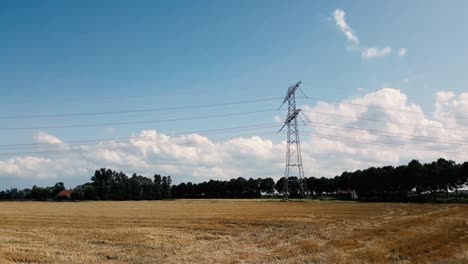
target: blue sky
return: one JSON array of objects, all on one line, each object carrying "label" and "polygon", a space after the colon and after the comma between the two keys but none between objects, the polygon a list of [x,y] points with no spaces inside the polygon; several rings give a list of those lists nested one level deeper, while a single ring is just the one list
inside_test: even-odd
[{"label": "blue sky", "polygon": [[[0,103],[2,116],[107,111],[205,104],[283,96],[288,86],[299,79],[303,81],[303,90],[310,96],[336,100],[351,99],[387,86],[399,89],[412,101],[430,113],[436,91],[448,90],[458,94],[467,90],[466,67],[468,39],[468,29],[465,25],[468,2],[460,1],[263,1],[0,1]],[[280,112],[219,119],[112,127],[65,129],[49,129],[45,131],[64,141],[128,136],[144,129],[153,129],[166,133],[200,130],[272,122],[274,114],[285,115]],[[111,116],[2,120],[1,127],[45,126],[59,124],[76,124],[164,119],[176,117],[268,109],[277,107],[280,101],[217,109]],[[36,130],[0,131],[0,144],[31,143]],[[359,47],[351,45],[333,19],[333,12],[337,9],[344,10],[347,23],[359,39]],[[361,56],[361,49],[373,47],[380,48],[392,47],[392,53],[384,57],[366,59]],[[407,49],[405,56],[396,56],[399,48]]]}]

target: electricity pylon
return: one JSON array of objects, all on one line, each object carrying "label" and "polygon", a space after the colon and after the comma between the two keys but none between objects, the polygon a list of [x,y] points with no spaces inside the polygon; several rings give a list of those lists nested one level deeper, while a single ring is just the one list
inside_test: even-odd
[{"label": "electricity pylon", "polygon": [[287,126],[287,142],[286,159],[285,174],[283,190],[283,196],[284,200],[287,200],[289,195],[289,182],[293,181],[289,177],[297,177],[299,187],[304,197],[307,195],[303,169],[300,142],[297,118],[302,109],[296,109],[295,93],[299,88],[301,81],[300,81],[295,84],[290,86],[280,108],[287,102],[288,104],[288,112],[284,124],[278,132],[281,132],[284,127]]}]

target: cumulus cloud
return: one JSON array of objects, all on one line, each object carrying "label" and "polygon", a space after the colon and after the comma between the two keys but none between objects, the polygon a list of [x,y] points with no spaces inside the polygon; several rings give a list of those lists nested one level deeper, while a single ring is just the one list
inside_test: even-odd
[{"label": "cumulus cloud", "polygon": [[434,106],[435,110],[433,114],[434,119],[442,123],[446,126],[468,126],[468,119],[465,114],[468,113],[468,93],[462,93],[458,95],[450,91],[441,91],[436,93]]},{"label": "cumulus cloud", "polygon": [[[442,157],[451,158],[460,161],[466,159],[467,152],[452,142],[468,137],[468,131],[451,129],[438,120],[432,119],[417,105],[408,103],[408,97],[397,89],[385,88],[358,98],[346,100],[339,104],[333,104],[321,103],[313,107],[305,106],[303,108],[311,120],[312,132],[306,144],[314,143],[306,148],[313,152],[308,154],[316,160],[320,160],[320,165],[315,165],[307,171],[313,175],[323,175],[335,171],[334,167],[342,167],[342,170],[353,170],[386,164],[397,165],[406,163],[414,158],[424,161],[429,161]],[[360,105],[371,105],[375,107],[364,107]]]},{"label": "cumulus cloud", "polygon": [[59,139],[56,137],[45,132],[42,132],[42,131],[35,134],[34,138],[37,143],[46,144],[53,144],[57,145],[59,144],[63,144],[63,142]]},{"label": "cumulus cloud", "polygon": [[389,55],[392,51],[391,47],[388,47],[388,46],[381,49],[375,48],[367,48],[363,49],[362,53],[362,57],[366,59],[374,58],[379,57],[383,57]]},{"label": "cumulus cloud", "polygon": [[[431,161],[441,157],[453,159],[460,162],[466,160],[468,155],[464,142],[468,141],[467,118],[463,116],[468,112],[468,93],[457,94],[445,91],[438,92],[434,99],[434,111],[426,114],[419,105],[411,103],[407,95],[395,88],[384,88],[377,91],[368,93],[336,103],[320,102],[314,105],[302,105],[301,109],[311,122],[308,126],[301,125],[300,130],[305,176],[322,176],[331,177],[346,170],[350,171],[375,166],[404,164],[415,158],[423,162]],[[30,179],[32,183],[45,179],[68,181],[79,183],[89,180],[93,170],[105,167],[128,173],[136,173],[148,176],[158,173],[173,176],[175,182],[186,181],[199,181],[211,179],[226,179],[238,177],[272,177],[277,179],[283,175],[286,141],[276,141],[260,136],[238,137],[226,140],[217,140],[198,134],[191,134],[180,136],[172,136],[153,130],[140,131],[127,141],[104,141],[95,146],[79,145],[68,145],[55,136],[45,133],[33,135],[35,139],[44,143],[61,144],[72,150],[91,150],[85,151],[68,152],[57,155],[20,155],[0,160],[0,176]]]},{"label": "cumulus cloud", "polygon": [[46,132],[41,131],[36,133],[35,133],[33,137],[35,142],[39,143],[38,147],[36,151],[59,151],[68,150],[69,146],[68,145],[63,143],[58,137],[50,134]]},{"label": "cumulus cloud", "polygon": [[349,43],[353,44],[354,45],[359,45],[359,40],[357,36],[353,33],[353,31],[347,23],[345,19],[345,13],[344,11],[340,9],[336,9],[333,13],[333,17],[335,22],[337,26],[345,35]]},{"label": "cumulus cloud", "polygon": [[0,160],[0,175],[34,180],[47,179],[65,179],[69,177],[75,177],[84,173],[89,173],[89,167],[91,164],[82,159],[66,158],[56,158],[36,157],[27,155],[12,158],[5,160]]}]

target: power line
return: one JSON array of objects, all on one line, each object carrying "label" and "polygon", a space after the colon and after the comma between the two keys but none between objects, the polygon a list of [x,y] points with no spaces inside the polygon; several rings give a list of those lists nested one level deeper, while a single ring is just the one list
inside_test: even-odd
[{"label": "power line", "polygon": [[158,111],[169,111],[187,109],[208,108],[221,106],[234,105],[253,103],[271,101],[276,101],[282,99],[282,97],[278,97],[276,98],[269,98],[252,100],[248,100],[231,102],[210,104],[200,105],[182,106],[176,107],[152,108],[146,109],[124,110],[114,111],[92,112],[69,113],[61,114],[52,114],[30,115],[22,115],[4,116],[0,116],[0,119],[16,119],[39,118],[66,117],[86,116],[107,115],[113,115],[131,113],[155,112]]},{"label": "power line", "polygon": [[[243,129],[248,128],[263,127],[267,127],[275,125],[275,123],[269,123],[271,124],[266,124],[250,126],[228,128],[224,129],[219,129],[200,131],[196,131],[188,132],[173,134],[172,135],[193,133],[197,133],[223,131]],[[377,133],[391,134],[407,136],[412,137],[417,137],[414,135],[401,133],[397,133],[378,130],[367,129],[355,127],[343,126],[342,129],[347,129],[362,130]],[[78,143],[92,142],[105,141],[119,141],[133,139],[138,139],[137,137],[129,138],[106,139],[77,141],[66,142],[63,144]],[[423,137],[424,138],[432,141],[437,140],[443,143],[453,143],[466,145],[466,143],[462,141],[442,141],[443,139],[432,137],[418,136],[419,138],[414,138],[414,140],[419,140],[424,141]],[[13,148],[17,146],[41,146],[41,144],[12,144],[0,145],[0,148]],[[357,119],[362,119],[364,118],[359,118],[341,115],[326,113],[316,112],[316,113],[336,116]],[[335,124],[331,124],[316,122],[309,122],[311,123],[319,125],[339,127],[339,126]],[[374,121],[396,123],[394,122],[381,120],[371,119],[364,119]],[[235,113],[238,114],[246,114],[252,112],[246,112],[244,113]],[[412,125],[414,124],[402,123],[405,125]],[[439,127],[433,127],[436,128],[441,128]],[[311,112],[310,110],[306,112]],[[225,116],[224,114],[220,116]],[[188,119],[193,119],[192,117]],[[399,137],[398,135],[394,137]]]},{"label": "power line", "polygon": [[307,122],[315,125],[313,126],[316,127],[331,128],[331,127],[343,130],[356,130],[370,132],[374,135],[389,135],[393,137],[408,139],[408,137],[415,140],[420,141],[438,142],[441,143],[457,144],[468,145],[467,141],[445,139],[441,138],[424,136],[411,134],[392,132],[385,131],[372,129],[362,128],[350,126],[342,126],[334,124],[325,123],[309,121]]},{"label": "power line", "polygon": [[[222,106],[244,104],[260,102],[273,101],[284,99],[281,97],[277,97],[273,98],[269,98],[250,100],[239,101],[220,103],[200,105],[183,106],[175,107],[152,108],[144,109],[119,110],[113,111],[91,112],[63,113],[65,114],[50,114],[28,115],[22,115],[0,116],[0,119],[16,119],[39,118],[68,117],[85,116],[108,115],[113,115],[131,113],[141,113],[148,112],[165,111],[189,109],[206,108]],[[311,97],[304,94],[302,90],[299,90],[303,93],[304,97],[296,97],[311,100],[339,104],[343,104],[356,106],[370,108],[403,112],[408,113],[426,115],[425,113],[413,110],[408,110],[399,108],[384,106],[364,104],[322,98],[316,97]],[[462,119],[468,119],[467,116],[454,115],[446,113],[440,113],[438,114],[451,116]]]},{"label": "power line", "polygon": [[[319,127],[325,127],[327,128],[331,126],[344,130],[361,130],[378,134],[402,136],[412,137],[416,140],[423,141],[438,141],[443,143],[466,144],[466,142],[461,140],[454,140],[432,137],[402,133],[391,132],[379,130],[365,128],[361,128],[353,126],[346,126],[334,124],[311,121],[306,121]],[[213,134],[209,132],[219,132],[217,131],[226,132],[236,130],[241,130],[255,128],[259,128],[274,126],[277,124],[275,123],[267,123],[265,124],[255,125],[235,127],[208,130],[185,132],[180,133],[166,134],[169,136],[174,136],[184,134],[192,134],[196,133],[201,134]],[[63,142],[63,144],[87,143],[107,141],[124,141],[132,139],[146,138],[144,137],[124,137],[122,138],[108,138],[102,139],[82,140],[78,140]],[[0,149],[7,149],[35,147],[56,147],[49,144],[39,143],[24,143],[22,144],[6,144],[0,145]]]},{"label": "power line", "polygon": [[[10,144],[0,145],[0,149],[17,149],[40,148],[54,148],[66,146],[87,145],[93,145],[91,143],[102,143],[109,142],[113,143],[120,142],[125,142],[131,140],[145,141],[146,140],[153,140],[152,138],[148,138],[148,136],[140,136],[136,137],[129,137],[113,138],[101,139],[83,140],[79,140],[64,142],[57,144],[32,143],[26,144]],[[163,135],[170,136],[182,136],[194,134],[209,135],[216,134],[220,134],[233,132],[255,130],[259,129],[276,127],[278,123],[269,123],[265,124],[255,125],[246,126],[234,127],[219,129],[215,129],[198,131],[182,132],[178,133],[165,134]]]},{"label": "power line", "polygon": [[[431,142],[465,145],[467,145],[466,141],[457,140],[453,140],[409,134],[392,132],[349,126],[342,126],[335,124],[309,121],[306,123],[314,124],[314,127],[318,127],[332,129],[336,129],[348,131],[355,130],[350,133],[358,133],[362,131],[370,132],[374,135],[382,135],[405,139],[411,139],[416,141]],[[86,140],[79,140],[63,142],[57,145],[40,143],[18,144],[10,144],[0,145],[0,149],[17,149],[40,148],[54,148],[61,147],[65,145],[69,146],[84,145],[93,145],[89,143],[104,143],[108,142],[112,143],[125,142],[131,140],[154,140],[144,136],[141,137],[132,137],[110,138]],[[219,134],[240,131],[244,131],[275,127],[278,123],[267,123],[264,124],[245,126],[216,129],[197,131],[182,132],[180,133],[164,134],[168,136],[174,136],[194,134],[208,135],[215,134]]]},{"label": "power line", "polygon": [[[386,110],[396,111],[414,114],[421,114],[425,116],[427,115],[423,112],[421,112],[413,110],[409,110],[398,108],[390,107],[375,105],[362,104],[350,102],[342,101],[312,97],[305,96],[304,98],[316,101],[329,102],[327,103],[341,104],[357,106],[362,107],[379,109]],[[468,119],[468,116],[452,115],[454,114],[444,113],[439,113],[440,115],[449,116],[450,116],[461,119]]]},{"label": "power line", "polygon": [[0,130],[27,130],[48,129],[60,129],[67,128],[90,127],[114,126],[126,125],[156,123],[177,121],[194,120],[212,118],[217,118],[233,116],[246,115],[252,114],[269,112],[278,111],[278,109],[268,109],[266,110],[260,110],[254,111],[225,114],[214,115],[202,116],[189,117],[157,120],[143,121],[120,122],[112,123],[108,123],[86,124],[72,125],[50,126],[24,127],[0,127]]},{"label": "power line", "polygon": [[[431,152],[441,152],[451,154],[465,155],[467,153],[444,150],[445,149],[425,148],[421,148],[408,146],[400,144],[367,141],[357,140],[353,138],[332,136],[324,134],[313,132],[307,131],[303,131],[304,134],[314,135],[320,138],[338,141],[370,145],[383,146],[389,146],[395,148],[402,149],[406,149]],[[87,149],[78,149],[56,150],[39,151],[29,152],[0,153],[0,155],[23,155],[46,154],[60,153],[77,152],[79,153],[84,152],[89,152],[105,150],[126,149],[131,149],[140,147],[141,145],[136,144],[131,146],[122,146],[110,147]],[[276,135],[278,133],[270,132],[264,132],[266,133],[246,134],[233,136],[222,138],[212,139],[210,140],[214,142],[221,141],[228,139],[250,136],[272,135]]]},{"label": "power line", "polygon": [[396,124],[415,127],[429,128],[442,129],[451,130],[468,131],[468,129],[467,128],[447,127],[443,127],[427,125],[422,125],[418,124],[410,123],[399,122],[386,120],[376,119],[361,117],[357,117],[338,114],[315,111],[302,110],[304,111],[302,112],[313,113],[323,115],[333,116],[346,118],[353,119],[368,121],[375,122],[380,122]]},{"label": "power line", "polygon": [[[0,130],[25,130],[48,129],[57,129],[70,128],[89,127],[112,126],[155,123],[168,122],[191,120],[213,118],[218,118],[223,117],[245,115],[252,114],[278,111],[278,109],[269,109],[265,110],[261,110],[246,112],[235,113],[215,115],[201,116],[168,119],[156,120],[137,121],[125,122],[106,123],[88,124],[69,125],[57,126],[48,126],[26,127],[0,127]],[[361,117],[350,116],[338,114],[315,111],[303,110],[303,112],[312,113],[323,115],[333,116],[345,118],[361,120],[375,122],[380,122],[396,124],[408,126],[412,126],[426,128],[430,128],[451,130],[468,131],[468,128],[448,127],[442,127],[430,125],[424,125],[409,123],[399,122],[387,120],[376,119]]]},{"label": "power line", "polygon": [[[0,155],[24,155],[45,154],[59,154],[71,152],[71,153],[75,153],[90,152],[108,150],[114,150],[118,149],[121,150],[132,149],[137,148],[143,146],[143,144],[135,144],[131,145],[122,146],[108,147],[101,148],[83,149],[77,149],[55,150],[38,151],[28,152],[18,152],[4,153],[0,153]],[[213,139],[210,141],[215,142],[224,141],[229,139],[233,139],[243,137],[255,136],[264,135],[276,135],[277,133],[269,131],[264,133],[248,134],[233,136],[222,138]],[[154,144],[157,142],[151,142]]]},{"label": "power line", "polygon": [[426,115],[423,113],[425,112],[420,112],[412,110],[408,110],[399,108],[390,107],[375,105],[371,105],[355,103],[344,101],[340,101],[336,100],[313,97],[306,96],[305,98],[311,100],[325,102],[337,104],[341,104],[357,106],[362,107],[379,109],[386,110],[396,111],[409,113]]},{"label": "power line", "polygon": [[[283,98],[281,96],[276,98],[270,98],[222,103],[199,105],[159,108],[95,112],[88,112],[60,114],[26,115],[0,116],[0,119],[18,119],[37,118],[60,117],[89,116],[104,115],[113,115],[129,113],[137,113],[189,109],[206,108],[230,105],[235,105],[259,102],[275,101]],[[68,125],[25,127],[0,127],[0,130],[26,130],[45,129],[68,128],[87,127],[112,126],[152,123],[192,120],[233,116],[278,111],[276,109],[254,111],[203,116],[188,117],[145,121],[122,122],[108,123]],[[331,128],[330,126],[344,130],[359,130],[401,138],[412,137],[411,140],[454,144],[467,145],[466,141],[444,139],[433,137],[392,132],[348,126],[339,126],[335,124],[331,124],[316,122],[308,122],[319,127]],[[431,125],[425,125],[362,117],[357,117],[338,114],[303,110],[303,112],[315,113],[321,115],[325,115],[375,122],[381,122],[401,125],[405,126],[464,131],[468,131],[468,129],[456,127],[443,127]],[[317,133],[309,132],[323,138],[374,145],[398,146],[402,148],[426,151],[443,151],[447,153],[462,154],[458,152],[445,151],[441,149],[413,148],[403,145],[399,145],[381,142],[377,142],[359,141],[352,138],[341,138]],[[421,114],[425,116],[424,112],[375,105],[371,105],[340,101],[313,97],[309,97],[304,94],[305,98],[311,100],[350,105],[410,113]],[[230,132],[229,130],[235,131],[252,130],[271,127],[277,123],[270,124],[247,126],[234,128],[218,129],[171,134],[167,136],[183,135],[197,133],[213,134]],[[106,141],[111,141],[115,143],[134,139],[138,141],[139,137],[129,137],[125,138],[75,141],[63,142],[68,146],[83,145],[79,143],[86,143]],[[18,149],[36,147],[60,147],[60,146],[33,143],[29,144],[12,144],[0,145],[0,149]],[[49,153],[46,151],[40,152],[25,152],[16,154],[41,153]],[[0,155],[12,155],[16,153],[0,153]],[[76,149],[75,151],[87,151],[82,149]],[[459,116],[449,115],[460,118],[468,118]],[[141,137],[144,141],[146,137]],[[108,148],[96,149],[103,150]],[[52,151],[58,152],[63,150]]]},{"label": "power line", "polygon": [[408,147],[404,145],[398,144],[379,142],[372,142],[366,141],[356,140],[352,138],[331,136],[319,133],[311,132],[304,132],[304,133],[312,135],[316,135],[320,138],[324,138],[325,139],[341,141],[354,143],[358,143],[371,145],[384,146],[391,146],[403,149],[417,150],[421,151],[436,152],[450,153],[451,154],[466,155],[467,153],[460,152],[448,151],[442,149],[424,148]]}]

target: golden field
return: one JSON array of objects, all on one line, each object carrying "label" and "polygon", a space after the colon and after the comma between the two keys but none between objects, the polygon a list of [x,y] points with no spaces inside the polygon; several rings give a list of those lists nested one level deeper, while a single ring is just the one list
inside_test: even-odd
[{"label": "golden field", "polygon": [[57,203],[53,202],[0,202],[0,263],[207,263],[468,263],[468,205],[334,202],[330,201],[285,202],[258,200],[179,200],[175,201],[102,202]]}]

